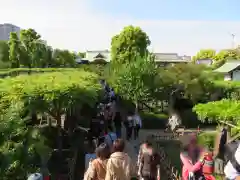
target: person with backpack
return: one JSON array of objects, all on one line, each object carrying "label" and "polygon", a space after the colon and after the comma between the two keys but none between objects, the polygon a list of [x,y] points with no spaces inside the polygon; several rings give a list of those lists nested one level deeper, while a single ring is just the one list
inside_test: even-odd
[{"label": "person with backpack", "polygon": [[227,163],[225,167],[224,168],[224,172],[227,180],[234,180],[238,178],[239,175],[240,177],[240,142],[238,139],[237,141],[233,141],[227,144],[226,147],[226,151],[225,156]]},{"label": "person with backpack", "polygon": [[105,134],[104,138],[105,136],[105,142],[111,149],[113,144],[113,143],[117,138],[117,136],[115,132],[111,131],[110,131],[106,134]]},{"label": "person with backpack", "polygon": [[84,180],[104,180],[106,175],[107,163],[108,159],[110,156],[110,149],[106,143],[102,143],[96,148],[96,152],[97,158],[91,161],[91,165],[90,163],[89,168],[87,171],[87,173],[85,173]]},{"label": "person with backpack", "polygon": [[182,180],[205,180],[205,177],[202,171],[202,166],[203,168],[205,158],[205,154],[202,149],[197,144],[197,142],[196,135],[185,135],[181,137],[182,147],[182,149],[180,154],[180,158],[182,162],[183,166],[182,169]]},{"label": "person with backpack", "polygon": [[146,149],[142,152],[142,154],[140,158],[140,163],[138,173],[143,180],[160,180],[160,156],[155,150],[150,143],[144,145]]}]

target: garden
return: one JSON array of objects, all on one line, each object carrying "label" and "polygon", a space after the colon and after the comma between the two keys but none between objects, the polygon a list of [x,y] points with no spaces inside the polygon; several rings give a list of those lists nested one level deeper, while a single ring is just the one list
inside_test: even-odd
[{"label": "garden", "polygon": [[[143,119],[143,129],[165,129],[169,115],[177,113],[181,119],[182,124],[187,128],[207,127],[211,126],[216,127],[224,122],[232,125],[231,136],[237,135],[240,125],[239,116],[240,98],[240,82],[224,82],[221,74],[216,73],[212,70],[219,64],[226,61],[229,56],[238,51],[233,51],[222,58],[216,55],[213,68],[202,65],[197,65],[193,62],[198,58],[203,58],[200,51],[188,65],[180,63],[173,66],[159,67],[154,60],[152,53],[148,51],[148,47],[151,43],[147,34],[138,27],[129,26],[124,28],[121,32],[112,38],[111,47],[111,64],[99,64],[79,65],[75,63],[76,54],[66,50],[52,49],[34,29],[22,30],[19,39],[15,33],[11,33],[9,42],[0,42],[0,78],[0,130],[1,134],[0,139],[0,175],[3,180],[24,180],[29,173],[40,171],[44,174],[58,175],[64,173],[70,176],[71,180],[81,177],[84,173],[80,169],[84,151],[83,144],[86,133],[81,127],[87,128],[89,122],[96,110],[96,104],[104,97],[99,81],[101,79],[106,79],[120,97],[119,105],[126,110],[138,108]],[[209,133],[204,133],[199,136],[199,142],[205,146],[212,148],[215,134]],[[181,162],[175,162],[177,167]],[[239,58],[238,53],[234,58]],[[82,57],[84,54],[79,53]]]}]

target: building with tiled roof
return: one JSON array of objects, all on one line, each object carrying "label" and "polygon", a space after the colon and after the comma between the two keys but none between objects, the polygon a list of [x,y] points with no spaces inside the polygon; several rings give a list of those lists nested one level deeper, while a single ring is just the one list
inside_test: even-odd
[{"label": "building with tiled roof", "polygon": [[[166,64],[173,63],[187,63],[191,61],[191,56],[185,56],[187,55],[181,56],[180,56],[176,53],[152,53],[154,54],[156,59],[155,58],[156,63],[160,65],[161,66],[165,66]],[[107,63],[110,62],[111,58],[110,51],[108,50],[95,50],[93,51],[86,51],[86,57],[82,60],[87,60],[90,62],[98,61],[99,60],[103,60],[107,62]]]},{"label": "building with tiled roof", "polygon": [[214,71],[221,73],[225,74],[224,75],[224,80],[227,81],[240,81],[240,60],[228,60],[227,62],[217,69]]}]

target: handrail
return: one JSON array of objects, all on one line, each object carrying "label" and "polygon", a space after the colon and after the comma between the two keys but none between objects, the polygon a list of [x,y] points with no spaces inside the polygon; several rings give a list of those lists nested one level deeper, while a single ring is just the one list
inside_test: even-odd
[{"label": "handrail", "polygon": [[221,121],[218,122],[222,122],[220,123],[224,124],[233,128],[235,128],[239,130],[240,130],[240,128],[234,125],[224,121],[219,120]]},{"label": "handrail", "polygon": [[[159,146],[159,144],[157,144],[157,148],[159,151],[161,158],[161,162],[164,162],[162,167],[167,174],[169,180],[181,180],[181,176],[177,169],[176,168],[172,166],[172,165],[171,161],[165,152],[163,148],[164,147]],[[159,138],[162,136],[151,135],[149,136],[151,136],[154,141],[156,139],[153,137],[157,137],[157,140],[169,140],[178,139],[179,136],[176,136],[176,134],[172,134],[169,138],[165,138],[167,136],[163,136],[164,138]]]},{"label": "handrail", "polygon": [[[220,120],[221,123],[231,127],[234,128],[238,129],[239,131],[240,129],[240,128],[230,123],[223,121]],[[240,137],[240,133],[237,133],[235,136],[231,137],[232,138],[227,141],[230,142],[231,142],[235,140]]]}]

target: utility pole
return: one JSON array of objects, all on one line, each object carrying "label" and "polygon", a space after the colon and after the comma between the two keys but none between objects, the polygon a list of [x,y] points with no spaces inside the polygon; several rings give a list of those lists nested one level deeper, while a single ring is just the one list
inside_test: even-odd
[{"label": "utility pole", "polygon": [[235,34],[231,33],[232,41],[232,49],[236,48],[235,47]]}]

